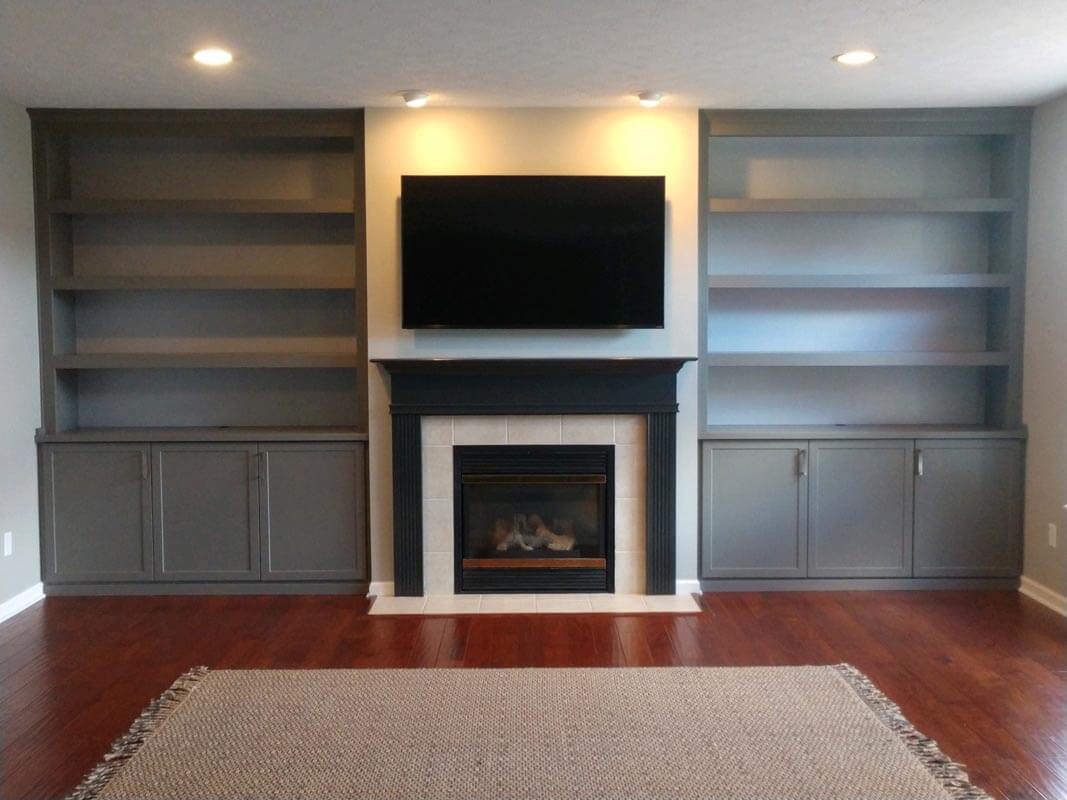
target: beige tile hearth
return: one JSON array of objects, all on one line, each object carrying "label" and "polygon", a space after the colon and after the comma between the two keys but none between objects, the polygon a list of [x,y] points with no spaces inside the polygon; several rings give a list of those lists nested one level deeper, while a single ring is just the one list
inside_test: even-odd
[{"label": "beige tile hearth", "polygon": [[494,594],[482,596],[482,601],[478,613],[536,613],[536,595],[530,594]]},{"label": "beige tile hearth", "polygon": [[418,614],[434,615],[469,614],[534,614],[601,613],[624,614],[667,613],[699,613],[701,609],[697,599],[691,594],[668,596],[649,596],[638,594],[490,594],[486,595],[432,595],[425,597],[376,597],[369,612],[372,615]]},{"label": "beige tile hearth", "polygon": [[536,596],[537,613],[588,613],[593,612],[589,595],[575,594],[548,594]]},{"label": "beige tile hearth", "polygon": [[483,599],[481,595],[438,595],[427,597],[425,606],[423,610],[425,614],[467,614],[478,613],[480,605]]},{"label": "beige tile hearth", "polygon": [[648,611],[644,595],[634,594],[595,594],[590,596],[592,611],[599,613],[643,613]]},{"label": "beige tile hearth", "polygon": [[369,614],[420,614],[424,613],[427,597],[403,597],[387,596],[385,597],[376,597],[370,610]]}]

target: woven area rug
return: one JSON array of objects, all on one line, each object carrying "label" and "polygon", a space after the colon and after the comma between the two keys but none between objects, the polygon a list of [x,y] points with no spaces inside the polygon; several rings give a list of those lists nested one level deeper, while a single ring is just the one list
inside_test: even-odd
[{"label": "woven area rug", "polygon": [[888,699],[854,668],[836,667],[595,669],[190,671],[145,711],[104,762],[87,777],[71,798],[218,800],[374,799],[493,800],[523,799],[636,800],[700,798],[704,800],[921,800],[989,798],[931,742],[913,729]]}]

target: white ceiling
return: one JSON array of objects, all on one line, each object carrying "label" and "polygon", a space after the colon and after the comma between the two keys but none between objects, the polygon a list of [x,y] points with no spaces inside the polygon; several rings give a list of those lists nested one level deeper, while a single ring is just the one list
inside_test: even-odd
[{"label": "white ceiling", "polygon": [[[1033,104],[1067,89],[1067,0],[504,0],[0,0],[0,94],[29,106],[198,107],[334,107],[394,105],[398,89],[423,88],[433,92],[433,103],[470,106],[600,106],[632,104],[631,92],[646,88],[663,89],[672,105],[715,107],[875,107]],[[235,64],[216,72],[192,64],[188,54],[204,45],[222,45],[235,52]],[[845,69],[829,60],[836,52],[863,46],[881,55],[871,67]]]}]

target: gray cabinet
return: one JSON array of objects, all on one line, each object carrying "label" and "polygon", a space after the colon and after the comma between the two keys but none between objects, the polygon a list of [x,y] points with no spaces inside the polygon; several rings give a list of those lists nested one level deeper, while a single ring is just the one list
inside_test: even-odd
[{"label": "gray cabinet", "polygon": [[806,573],[808,502],[806,442],[704,442],[702,450],[703,522],[701,567],[703,578],[768,578],[803,577]]},{"label": "gray cabinet", "polygon": [[257,444],[170,444],[153,446],[153,497],[156,575],[161,580],[227,581],[256,580],[260,577],[258,475]]},{"label": "gray cabinet", "polygon": [[876,441],[833,441],[811,442],[810,524],[808,546],[808,575],[812,577],[905,577],[911,574],[911,561],[913,484],[912,480],[913,444],[910,440],[880,440]]},{"label": "gray cabinet", "polygon": [[353,580],[366,578],[365,505],[360,501],[365,495],[364,445],[355,443],[335,444],[261,444],[260,518],[262,526],[262,577],[267,580]]},{"label": "gray cabinet", "polygon": [[153,550],[151,500],[149,488],[148,446],[139,444],[72,444],[43,446],[41,456],[41,489],[44,581],[52,583],[99,582],[104,583],[145,581],[153,578]]},{"label": "gray cabinet", "polygon": [[915,483],[915,575],[919,577],[1014,576],[1020,573],[1023,464],[1023,449],[1021,443],[974,440],[931,440],[918,443],[918,467]]}]

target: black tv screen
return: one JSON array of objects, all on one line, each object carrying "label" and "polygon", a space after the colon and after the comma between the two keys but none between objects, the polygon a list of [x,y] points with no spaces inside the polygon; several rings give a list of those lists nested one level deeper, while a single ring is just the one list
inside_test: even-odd
[{"label": "black tv screen", "polygon": [[665,186],[663,177],[507,176],[402,176],[402,258],[403,328],[491,329],[662,328],[664,323],[664,280]]}]

